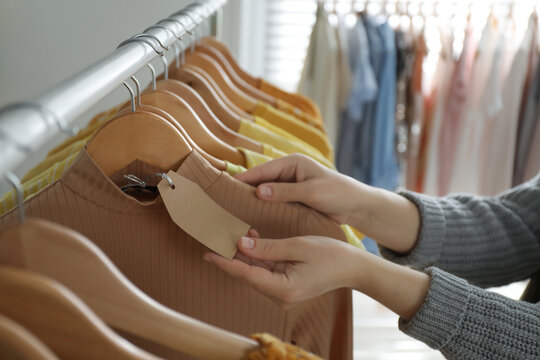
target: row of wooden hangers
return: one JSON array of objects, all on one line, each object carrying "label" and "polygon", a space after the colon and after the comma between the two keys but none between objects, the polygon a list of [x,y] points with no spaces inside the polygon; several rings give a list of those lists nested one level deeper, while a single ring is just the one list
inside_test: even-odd
[{"label": "row of wooden hangers", "polygon": [[[0,347],[0,358],[37,359],[156,359],[153,355],[136,347],[112,331],[108,325],[200,359],[241,359],[247,351],[257,346],[255,341],[188,317],[159,304],[133,285],[115,266],[98,247],[80,234],[59,225],[32,219],[24,221],[0,229]],[[157,80],[153,74],[152,87],[141,94],[140,89],[115,117],[101,127],[86,146],[89,154],[106,175],[110,175],[137,159],[164,169],[174,169],[194,148],[217,169],[225,169],[225,160],[244,165],[243,155],[235,148],[240,146],[261,153],[262,145],[237,133],[241,121],[253,121],[251,113],[259,99],[275,105],[276,100],[257,89],[257,80],[241,69],[225,46],[213,38],[204,38],[192,51],[187,51],[180,66],[169,65],[164,57],[165,71]],[[158,52],[163,53],[149,38],[159,43],[159,39],[147,34],[127,41],[142,41],[150,44]],[[23,195],[19,186],[18,196],[21,200]],[[19,200],[20,213],[24,211]]]},{"label": "row of wooden hangers", "polygon": [[[257,88],[257,79],[242,70],[225,46],[213,38],[206,37],[191,50],[177,52],[177,57],[181,55],[182,60],[179,66],[169,65],[163,53],[165,69],[152,88],[147,90],[140,95],[132,112],[127,103],[119,114],[100,129],[89,143],[87,147],[89,153],[107,176],[122,168],[136,158],[167,169],[175,168],[194,148],[217,169],[224,170],[226,166],[225,161],[245,166],[245,159],[238,146],[261,154],[264,150],[261,144],[238,133],[241,121],[253,121],[252,113],[260,100],[276,106],[277,100]],[[157,38],[148,34],[141,34],[143,37],[133,38],[125,42],[154,40],[165,50],[169,49],[161,44]],[[109,156],[111,150],[117,154],[113,159]],[[159,51],[154,43],[153,49]]]}]

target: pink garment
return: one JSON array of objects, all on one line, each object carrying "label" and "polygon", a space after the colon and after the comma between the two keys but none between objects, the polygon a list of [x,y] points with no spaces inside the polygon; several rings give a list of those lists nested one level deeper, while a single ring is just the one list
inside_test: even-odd
[{"label": "pink garment", "polygon": [[512,181],[517,131],[517,126],[520,107],[527,68],[528,58],[530,48],[533,29],[533,25],[531,21],[526,32],[515,55],[505,80],[502,91],[503,107],[497,116],[493,119],[492,125],[492,135],[486,153],[486,157],[483,165],[481,194],[488,195],[494,195],[499,193],[512,187]]},{"label": "pink garment", "polygon": [[451,59],[451,38],[442,37],[443,47],[433,82],[432,97],[434,96],[433,115],[426,146],[426,166],[423,181],[423,193],[434,196],[439,194],[439,186],[438,177],[440,165],[439,164],[439,142],[444,112],[445,102],[449,89],[451,78],[455,70],[456,62]]},{"label": "pink garment", "polygon": [[[501,106],[497,109],[496,94],[489,93],[495,89],[496,84],[491,84],[492,88],[488,88],[489,82],[495,80],[500,71],[500,60],[502,53],[502,49],[497,53],[497,44],[500,37],[498,29],[494,21],[490,19],[484,27],[480,40],[477,45],[467,93],[467,98],[461,121],[457,133],[454,163],[448,192],[452,193],[457,192],[478,193],[479,163],[480,145],[485,126],[485,120],[491,107],[493,113],[499,112]],[[493,98],[485,98],[493,95]]]},{"label": "pink garment", "polygon": [[446,99],[445,109],[443,115],[441,130],[439,138],[439,195],[444,195],[448,193],[454,161],[457,143],[457,136],[466,102],[468,85],[471,73],[475,50],[475,45],[472,32],[473,30],[472,26],[469,22],[466,29],[463,49],[455,68],[451,79],[449,91]]}]

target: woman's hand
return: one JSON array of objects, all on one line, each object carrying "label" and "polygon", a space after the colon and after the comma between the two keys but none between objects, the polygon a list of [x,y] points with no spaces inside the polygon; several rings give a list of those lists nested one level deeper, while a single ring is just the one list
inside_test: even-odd
[{"label": "woman's hand", "polygon": [[300,202],[325,214],[339,223],[351,225],[382,245],[399,253],[407,253],[416,245],[420,223],[420,218],[416,206],[404,197],[388,191],[369,186],[324,167],[306,156],[298,154],[294,154],[283,158],[273,160],[235,176],[239,180],[257,187],[257,196],[264,200],[278,202]]},{"label": "woman's hand", "polygon": [[[238,246],[240,250],[232,261],[212,252],[206,253],[204,259],[215,264],[232,276],[240,279],[248,283],[256,289],[272,298],[277,303],[285,307],[291,307],[300,302],[308,300],[338,288],[354,286],[353,275],[358,268],[355,257],[360,250],[343,242],[325,237],[315,236],[303,236],[277,240],[246,237],[240,239]],[[258,235],[251,231],[250,236]]]},{"label": "woman's hand", "polygon": [[238,243],[239,251],[231,261],[213,252],[205,253],[204,259],[216,265],[230,275],[249,284],[281,305],[289,308],[297,304],[314,298],[336,289],[345,287],[357,289],[378,301],[407,320],[411,319],[424,301],[430,281],[428,275],[384,260],[341,241],[319,236],[305,236],[282,239],[265,239],[257,238],[258,234],[251,229],[249,236],[241,238]]},{"label": "woman's hand", "polygon": [[239,180],[257,187],[257,195],[262,199],[275,202],[300,202],[325,214],[341,224],[349,224],[354,226],[355,221],[352,217],[361,215],[363,195],[367,192],[370,187],[323,166],[304,155],[295,154],[282,158],[276,159],[235,176]]}]

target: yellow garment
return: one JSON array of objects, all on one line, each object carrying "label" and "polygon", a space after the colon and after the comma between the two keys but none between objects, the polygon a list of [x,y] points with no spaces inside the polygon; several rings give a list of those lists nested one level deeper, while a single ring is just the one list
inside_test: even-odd
[{"label": "yellow garment", "polygon": [[266,155],[262,154],[243,148],[239,147],[238,149],[244,156],[246,161],[246,165],[248,169],[250,169],[254,167],[265,163],[271,160],[272,160],[272,158]]},{"label": "yellow garment", "polygon": [[233,164],[227,161],[225,161],[226,165],[226,171],[229,175],[234,176],[240,173],[247,171],[248,170],[243,167],[244,166]]},{"label": "yellow garment", "polygon": [[287,156],[288,154],[270,145],[263,143],[263,155],[267,156],[273,159],[281,158]]},{"label": "yellow garment", "polygon": [[[320,151],[302,140],[279,127],[271,124],[262,118],[255,116],[255,123],[246,122],[248,123],[243,128],[259,126],[255,129],[258,131],[254,134],[255,131],[244,129],[245,132],[249,134],[249,137],[262,143],[267,143],[272,145],[278,149],[290,154],[298,153],[305,154],[325,166],[333,170],[336,169],[333,163],[324,157]],[[262,127],[270,132],[270,136],[266,136],[261,133],[260,127]],[[259,136],[258,139],[252,136]],[[240,128],[242,131],[242,123]]]},{"label": "yellow garment", "polygon": [[252,114],[263,118],[272,124],[277,126],[287,131],[291,134],[299,138],[318,149],[327,159],[333,161],[333,149],[326,135],[318,129],[314,128],[290,115],[274,108],[270,105],[259,101],[256,106]]},{"label": "yellow garment", "polygon": [[267,82],[263,79],[259,78],[258,81],[258,88],[262,91],[278,99],[280,99],[298,108],[304,112],[311,115],[316,119],[322,124],[323,123],[320,111],[318,107],[312,100],[305,96],[298,93],[290,93],[283,90],[272,84]]},{"label": "yellow garment", "polygon": [[[348,225],[340,225],[347,239],[348,243],[358,248],[365,249],[365,248],[362,242],[364,235],[357,230],[352,227]],[[246,157],[246,161],[248,169],[250,169],[256,166],[264,163],[271,160],[271,158],[245,149],[239,148],[239,150],[243,152]],[[236,165],[226,162],[226,171],[229,175],[234,176],[247,170],[241,166]]]},{"label": "yellow garment", "polygon": [[295,117],[296,118],[301,120],[309,125],[314,127],[324,132],[325,132],[324,124],[323,124],[317,119],[313,116],[304,112],[298,108],[278,98],[275,106],[277,109]]},{"label": "yellow garment", "polygon": [[[66,158],[54,164],[43,172],[27,181],[23,182],[22,186],[25,200],[30,198],[35,195],[50,184],[58,180],[75,160],[79,154],[79,151],[70,155]],[[3,196],[0,200],[0,216],[14,208],[17,204],[16,196],[13,190]]]},{"label": "yellow garment", "polygon": [[64,160],[73,154],[79,153],[84,146],[92,135],[91,133],[87,137],[77,141],[65,147],[52,155],[48,155],[45,159],[29,171],[25,175],[22,180],[24,182],[28,181],[35,177],[44,172],[56,163],[60,162]]},{"label": "yellow garment", "polygon": [[323,360],[320,357],[312,353],[306,351],[297,346],[283,342],[270,334],[262,333],[260,334],[255,334],[251,335],[251,338],[257,341],[261,346],[255,350],[250,351],[244,356],[244,360]]}]

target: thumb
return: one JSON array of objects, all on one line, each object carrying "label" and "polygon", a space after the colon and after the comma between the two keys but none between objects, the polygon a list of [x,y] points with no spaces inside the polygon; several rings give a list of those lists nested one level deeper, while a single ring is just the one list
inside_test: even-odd
[{"label": "thumb", "polygon": [[262,184],[257,187],[257,196],[264,200],[278,202],[305,202],[306,197],[309,192],[306,188],[308,188],[306,183],[304,182],[302,183],[268,183]]},{"label": "thumb", "polygon": [[299,238],[275,239],[266,239],[246,237],[242,237],[238,243],[239,250],[245,255],[258,260],[283,261],[302,261],[302,240]]}]

